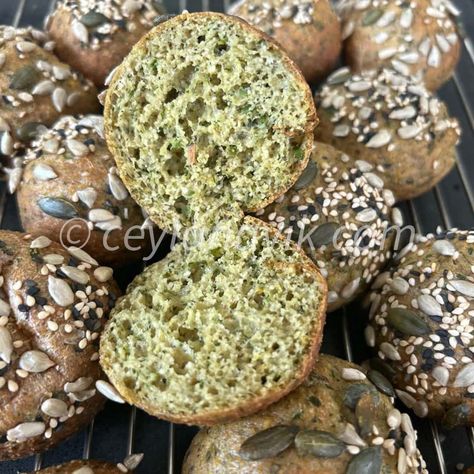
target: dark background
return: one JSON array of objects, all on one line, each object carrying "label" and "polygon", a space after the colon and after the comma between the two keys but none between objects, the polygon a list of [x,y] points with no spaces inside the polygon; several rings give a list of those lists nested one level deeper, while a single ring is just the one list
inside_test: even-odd
[{"label": "dark background", "polygon": [[[33,470],[35,466],[47,466],[82,457],[110,460],[114,462],[122,461],[129,451],[145,453],[144,460],[136,472],[144,474],[180,472],[182,458],[196,429],[183,426],[173,425],[151,417],[138,410],[110,402],[89,429],[74,436],[56,448],[44,454],[13,463],[8,462],[0,463],[0,474],[9,474]],[[407,222],[415,225],[420,232],[426,233],[435,230],[437,226],[467,228],[474,228],[474,43],[474,3],[470,0],[456,0],[457,6],[461,9],[466,37],[461,60],[454,78],[440,90],[439,96],[448,103],[451,114],[460,120],[463,130],[463,137],[458,149],[458,162],[456,168],[433,190],[414,200],[400,205]],[[427,420],[418,420],[413,414],[413,421],[419,435],[418,445],[423,454],[431,473],[455,473],[467,466],[474,465],[474,438],[472,429],[459,428],[447,433]],[[362,334],[366,319],[365,311],[355,304],[341,311],[330,315],[326,324],[323,351],[360,362],[368,357]],[[0,24],[32,25],[40,29],[44,17],[52,7],[54,0],[0,0]],[[164,0],[168,11],[175,13],[185,8],[191,11],[207,10],[222,11],[228,4],[220,0],[184,0],[178,1]],[[3,180],[0,184],[0,216],[2,228],[20,230],[14,199],[6,195],[6,186]],[[120,275],[123,284],[127,283],[131,273],[128,269]]]}]

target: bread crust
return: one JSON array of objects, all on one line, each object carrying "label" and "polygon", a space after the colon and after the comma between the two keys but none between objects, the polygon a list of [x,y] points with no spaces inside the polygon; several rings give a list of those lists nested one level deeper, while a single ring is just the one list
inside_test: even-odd
[{"label": "bread crust", "polygon": [[91,468],[94,474],[123,474],[123,472],[118,468],[116,464],[111,463],[103,461],[93,460],[75,460],[67,463],[56,466],[49,467],[36,472],[43,474],[75,474],[78,469],[85,467]]},{"label": "bread crust", "polygon": [[[190,17],[205,18],[218,18],[228,23],[239,23],[244,30],[268,42],[275,53],[279,54],[285,64],[295,77],[297,81],[304,88],[308,111],[307,128],[304,132],[305,144],[304,157],[296,167],[290,183],[285,188],[277,190],[269,197],[251,208],[244,208],[244,212],[253,212],[269,204],[291,187],[305,168],[310,156],[313,144],[313,129],[319,124],[311,91],[306,82],[302,73],[296,64],[284,53],[276,42],[267,35],[253,27],[241,18],[214,12],[200,12],[198,13],[185,13],[171,18],[159,24],[145,35],[141,39],[132,49],[130,55],[138,56],[146,50],[147,44],[152,38],[159,36],[160,32],[172,25],[177,25],[185,19]],[[124,163],[124,159],[120,150],[120,146],[114,138],[113,131],[114,124],[112,108],[114,91],[117,87],[118,80],[127,66],[126,59],[117,69],[112,78],[104,104],[105,132],[108,147],[116,161],[120,176],[128,189],[132,189],[131,195],[139,205],[141,200],[137,192],[133,191],[132,181],[120,170]],[[150,217],[160,228],[172,231],[161,219],[159,215],[152,213],[150,209],[145,209],[150,213]]]},{"label": "bread crust", "polygon": [[56,41],[55,52],[59,58],[73,67],[94,82],[97,87],[102,87],[108,75],[123,59],[129,52],[132,47],[150,28],[152,24],[144,22],[141,13],[137,12],[127,18],[127,22],[133,21],[134,29],[130,31],[120,29],[114,32],[110,42],[99,42],[99,49],[94,49],[87,45],[80,42],[75,35],[72,26],[74,15],[64,4],[60,4],[50,17],[47,23],[47,29],[52,38]]},{"label": "bread crust", "polygon": [[[2,301],[10,305],[10,317],[2,317],[2,359],[0,399],[2,414],[0,420],[0,460],[11,460],[41,452],[50,448],[88,424],[103,405],[104,399],[94,389],[94,382],[103,375],[97,360],[98,338],[92,335],[101,331],[110,308],[119,290],[114,282],[99,283],[93,275],[93,268],[83,267],[91,285],[108,290],[110,296],[91,296],[97,305],[101,305],[102,316],[96,320],[92,319],[93,313],[89,312],[87,322],[84,315],[73,313],[66,319],[66,310],[72,313],[71,306],[59,306],[50,294],[48,278],[45,274],[45,255],[63,256],[66,265],[71,261],[71,255],[58,244],[52,243],[41,249],[30,247],[33,240],[24,234],[0,230],[0,269],[4,282],[1,295]],[[41,434],[18,441],[10,435],[6,436],[8,431],[24,423],[33,421],[44,422],[46,431]],[[54,365],[48,369],[37,365],[39,372],[23,369],[24,364],[20,365],[21,356],[29,351],[38,351],[48,357]],[[42,411],[43,402],[51,398],[66,402],[68,412],[67,416],[54,418]],[[65,384],[76,381],[82,377],[88,379],[82,383],[80,391],[74,393],[74,399],[83,401],[73,401],[66,392]],[[87,344],[79,343],[78,339],[86,337],[85,331],[77,329],[76,324],[91,328]],[[9,364],[5,360],[5,348],[10,347],[5,331],[10,335],[13,345]],[[74,288],[72,280],[64,277],[62,281]],[[53,428],[48,433],[49,426],[56,426],[60,429]],[[49,277],[57,274],[48,270]],[[27,298],[34,294],[32,303]],[[61,267],[51,264],[50,269]],[[98,321],[91,326],[88,321]],[[81,300],[74,296],[75,303]],[[6,311],[2,302],[2,313]]]},{"label": "bread crust", "polygon": [[[159,410],[151,404],[143,403],[138,399],[133,391],[115,378],[101,352],[100,361],[103,369],[109,376],[111,382],[126,401],[142,409],[153,416],[172,422],[193,425],[212,425],[234,420],[254,413],[265,408],[292,391],[304,381],[310,372],[317,357],[322,340],[327,301],[327,287],[326,282],[312,261],[305,255],[303,251],[290,242],[289,243],[293,251],[301,255],[305,264],[301,265],[302,270],[309,272],[315,276],[320,287],[321,299],[318,313],[315,316],[315,323],[311,332],[311,343],[298,371],[293,376],[293,380],[283,389],[273,390],[250,401],[231,408],[208,411],[202,414],[197,413],[189,416],[175,416]],[[266,229],[270,238],[281,240],[286,240],[280,233],[267,224],[253,217],[248,216],[244,218],[244,223],[250,224]]]}]

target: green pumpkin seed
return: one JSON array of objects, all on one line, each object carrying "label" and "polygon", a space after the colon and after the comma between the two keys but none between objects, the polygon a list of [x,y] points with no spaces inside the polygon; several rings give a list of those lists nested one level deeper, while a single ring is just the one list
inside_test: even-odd
[{"label": "green pumpkin seed", "polygon": [[388,311],[387,320],[388,324],[405,335],[414,336],[420,336],[429,334],[432,332],[428,324],[413,311],[403,308],[392,308]]},{"label": "green pumpkin seed", "polygon": [[346,471],[346,474],[380,474],[381,469],[382,465],[382,457],[381,446],[371,447],[363,450],[351,460]]},{"label": "green pumpkin seed", "polygon": [[12,77],[10,83],[10,88],[16,90],[28,90],[32,88],[38,81],[40,77],[39,73],[34,66],[30,65],[26,65],[15,72]]},{"label": "green pumpkin seed", "polygon": [[361,437],[365,437],[372,433],[373,427],[377,419],[379,410],[377,409],[380,407],[378,394],[366,393],[358,400],[355,410],[355,414],[359,431]]},{"label": "green pumpkin seed", "polygon": [[278,425],[260,432],[247,439],[241,446],[239,454],[244,460],[256,460],[274,457],[289,447],[294,441],[295,437],[299,430],[299,428],[295,426]]},{"label": "green pumpkin seed", "polygon": [[17,136],[22,142],[27,143],[31,141],[37,137],[42,131],[46,130],[45,125],[39,122],[29,122],[18,128],[16,132]]},{"label": "green pumpkin seed", "polygon": [[98,12],[92,10],[87,13],[81,17],[80,22],[86,26],[89,27],[96,27],[105,23],[109,22],[109,19],[104,15]]},{"label": "green pumpkin seed", "polygon": [[300,190],[310,185],[317,175],[318,171],[318,168],[315,162],[311,159],[310,159],[307,166],[296,182],[293,187],[294,190]]},{"label": "green pumpkin seed", "polygon": [[345,445],[331,434],[327,432],[316,430],[305,430],[298,433],[295,438],[295,445],[299,454],[303,456],[307,455],[326,458],[333,458],[338,456],[345,451]]},{"label": "green pumpkin seed", "polygon": [[448,429],[452,429],[458,426],[466,425],[470,417],[471,409],[469,405],[465,404],[460,404],[449,409],[446,413],[443,419],[443,425]]},{"label": "green pumpkin seed", "polygon": [[45,213],[53,217],[61,219],[70,219],[80,216],[76,208],[72,203],[65,199],[59,198],[46,197],[38,200],[37,203],[41,210]]},{"label": "green pumpkin seed", "polygon": [[380,19],[380,18],[383,14],[383,10],[381,9],[375,9],[367,12],[362,20],[362,25],[365,26],[369,26],[373,24]]},{"label": "green pumpkin seed", "polygon": [[371,368],[381,373],[386,377],[389,379],[393,378],[396,374],[396,370],[387,363],[378,358],[372,358],[369,362]]},{"label": "green pumpkin seed", "polygon": [[375,385],[380,392],[390,397],[395,397],[395,393],[392,385],[386,377],[381,373],[375,370],[369,370],[367,374],[367,378]]},{"label": "green pumpkin seed", "polygon": [[354,383],[349,386],[344,395],[344,400],[343,398],[344,405],[353,410],[355,409],[358,402],[360,398],[364,395],[368,393],[377,393],[374,387],[368,384],[360,383]]},{"label": "green pumpkin seed", "polygon": [[328,245],[333,243],[333,238],[339,226],[336,222],[328,222],[319,226],[314,230],[310,236],[311,240],[315,247],[319,247],[323,245]]}]

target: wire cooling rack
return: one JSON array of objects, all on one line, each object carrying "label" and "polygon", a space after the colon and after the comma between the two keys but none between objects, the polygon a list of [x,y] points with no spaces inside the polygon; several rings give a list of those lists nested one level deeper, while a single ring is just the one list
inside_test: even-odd
[{"label": "wire cooling rack", "polygon": [[[180,472],[182,460],[196,429],[169,423],[153,418],[134,408],[108,403],[104,411],[100,413],[84,432],[79,433],[48,452],[21,461],[0,463],[0,474],[15,474],[20,471],[28,471],[78,458],[96,458],[118,462],[132,452],[142,452],[146,454],[137,472],[145,474],[171,474]],[[453,78],[440,92],[440,97],[447,102],[451,113],[460,120],[463,131],[463,139],[458,148],[456,167],[439,185],[421,197],[400,205],[406,221],[422,233],[434,231],[437,226],[467,228],[474,227],[474,8],[473,0],[456,0],[465,28],[461,61]],[[474,428],[458,428],[446,433],[434,422],[412,418],[419,435],[418,443],[427,463],[430,472],[443,474],[459,472],[463,467],[474,465]],[[366,315],[356,304],[330,315],[326,324],[323,351],[358,362],[368,357],[363,337]],[[0,0],[0,23],[41,28],[44,18],[53,8],[56,0]],[[169,12],[209,10],[216,11],[226,11],[230,0],[164,0]],[[5,229],[20,230],[15,200],[7,194],[6,182],[0,181],[0,226]],[[123,278],[123,283],[127,283],[126,275],[117,275]]]}]

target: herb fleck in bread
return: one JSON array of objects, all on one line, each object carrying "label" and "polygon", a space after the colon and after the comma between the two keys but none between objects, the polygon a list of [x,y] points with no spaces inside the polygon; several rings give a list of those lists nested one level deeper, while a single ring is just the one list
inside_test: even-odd
[{"label": "herb fleck in bread", "polygon": [[255,210],[267,204],[290,187],[304,168],[311,152],[316,116],[310,90],[296,66],[267,36],[237,18],[215,13],[182,14],[158,25],[137,44],[115,73],[105,103],[106,136],[109,147],[116,160],[120,175],[133,197],[163,229],[178,231],[199,221],[206,225],[217,220],[214,214],[230,209],[234,215],[239,208],[245,211]]},{"label": "herb fleck in bread", "polygon": [[147,268],[130,286],[125,297],[120,300],[101,340],[101,365],[121,395],[127,400],[153,415],[173,421],[192,424],[212,424],[234,419],[254,412],[277,400],[300,384],[310,371],[321,341],[326,305],[326,284],[311,261],[291,243],[286,241],[274,230],[256,219],[247,216],[239,230],[229,225],[209,235],[205,241],[187,248],[182,244],[176,246],[164,260]]}]

